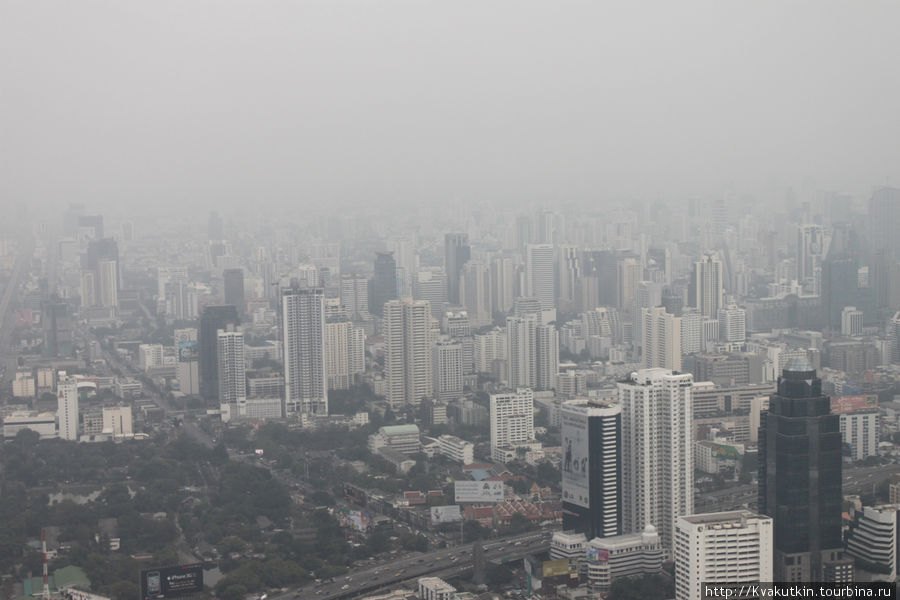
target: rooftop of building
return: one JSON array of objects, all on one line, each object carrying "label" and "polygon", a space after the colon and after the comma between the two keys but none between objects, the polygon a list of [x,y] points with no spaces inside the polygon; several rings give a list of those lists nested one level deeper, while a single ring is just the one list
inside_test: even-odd
[{"label": "rooftop of building", "polygon": [[418,580],[418,585],[425,585],[436,591],[448,591],[455,592],[456,588],[440,578],[436,577],[425,577]]},{"label": "rooftop of building", "polygon": [[14,411],[3,420],[6,423],[10,423],[14,421],[29,420],[39,419],[46,420],[54,420],[56,417],[56,412],[40,412],[28,410],[23,410],[19,411]]},{"label": "rooftop of building", "polygon": [[642,533],[632,533],[624,534],[602,538],[593,538],[587,543],[592,547],[610,550],[621,550],[636,546],[643,545],[645,536],[658,536],[657,529],[652,525],[647,525]]},{"label": "rooftop of building", "polygon": [[729,511],[714,513],[706,513],[683,516],[679,518],[693,524],[719,524],[723,525],[730,524],[739,524],[749,519],[766,519],[771,518],[753,512],[748,510],[739,510],[735,511]]},{"label": "rooftop of building", "polygon": [[554,532],[553,537],[553,541],[558,541],[562,543],[569,544],[586,543],[587,539],[583,533],[572,531],[561,531],[559,532]]},{"label": "rooftop of building", "polygon": [[379,433],[390,436],[393,435],[407,435],[412,434],[419,435],[419,429],[417,425],[413,424],[404,424],[402,425],[384,426],[379,429]]},{"label": "rooftop of building", "polygon": [[786,371],[802,373],[815,372],[815,369],[806,357],[793,357],[784,368],[785,373]]}]

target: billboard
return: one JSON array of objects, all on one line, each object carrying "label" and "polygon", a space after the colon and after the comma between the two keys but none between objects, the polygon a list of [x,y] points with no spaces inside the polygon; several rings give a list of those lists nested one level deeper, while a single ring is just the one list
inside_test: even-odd
[{"label": "billboard", "polygon": [[197,360],[199,360],[199,344],[197,340],[180,340],[177,344],[177,348],[178,362],[187,362]]},{"label": "billboard", "polygon": [[370,522],[369,515],[358,510],[351,510],[343,509],[339,511],[338,515],[340,523],[345,526],[350,527],[357,531],[366,531],[370,526]]},{"label": "billboard", "polygon": [[560,414],[563,456],[561,464],[562,476],[562,500],[584,508],[589,508],[589,448],[588,425],[589,419],[587,409],[578,406],[564,405]]},{"label": "billboard", "polygon": [[837,414],[844,414],[862,410],[872,410],[878,408],[878,395],[849,395],[847,396],[832,397],[831,402],[831,412]]},{"label": "billboard", "polygon": [[737,461],[741,460],[742,456],[741,448],[731,445],[714,443],[710,442],[708,445],[711,447],[713,455],[718,459],[731,460]]},{"label": "billboard", "polygon": [[588,546],[586,550],[586,560],[593,562],[608,562],[609,558],[609,553],[608,549],[603,549],[592,546]]},{"label": "billboard", "polygon": [[203,592],[203,572],[201,564],[184,565],[144,570],[140,573],[141,596],[142,600],[166,599],[179,597]]},{"label": "billboard", "polygon": [[455,502],[502,502],[504,499],[504,483],[501,481],[454,481],[454,490]]},{"label": "billboard", "polygon": [[564,575],[570,575],[570,565],[568,559],[559,559],[557,560],[544,561],[542,564],[542,578],[554,577]]},{"label": "billboard", "polygon": [[436,524],[456,522],[460,521],[462,519],[459,505],[448,505],[446,506],[435,506],[431,507],[431,520],[432,524]]}]

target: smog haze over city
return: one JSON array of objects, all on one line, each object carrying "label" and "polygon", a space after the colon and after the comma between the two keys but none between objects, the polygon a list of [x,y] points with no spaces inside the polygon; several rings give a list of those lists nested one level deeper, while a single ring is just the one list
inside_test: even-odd
[{"label": "smog haze over city", "polygon": [[900,555],[900,82],[897,2],[720,2],[192,0],[0,1],[0,600],[690,600],[725,597],[895,597]]},{"label": "smog haze over city", "polygon": [[225,1],[175,2],[4,2],[2,30],[2,190],[6,198],[53,207],[74,199],[105,210],[146,211],[148,207],[239,208],[258,203],[270,209],[369,206],[472,203],[549,205],[573,201],[590,207],[634,198],[674,202],[729,190],[771,201],[787,186],[861,193],[898,180],[898,85],[894,24],[900,16],[896,3],[724,2],[263,2]]}]

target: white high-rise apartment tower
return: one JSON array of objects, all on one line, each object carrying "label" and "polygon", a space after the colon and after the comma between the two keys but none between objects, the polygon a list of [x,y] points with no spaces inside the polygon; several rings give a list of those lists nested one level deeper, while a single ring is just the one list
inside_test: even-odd
[{"label": "white high-rise apartment tower", "polygon": [[366,340],[365,331],[362,327],[351,327],[349,331],[348,346],[348,356],[351,380],[351,384],[355,382],[357,376],[364,374],[366,368],[365,345]]},{"label": "white high-rise apartment tower", "polygon": [[432,396],[433,391],[432,368],[432,354],[431,307],[429,301],[416,301],[405,299],[385,302],[383,321],[385,354],[384,369],[387,399],[391,406],[397,407],[405,404],[418,405],[423,398]]},{"label": "white high-rise apartment tower", "polygon": [[577,246],[572,245],[562,245],[557,247],[557,259],[556,278],[557,300],[560,307],[570,310],[574,307],[577,290],[576,285],[582,274]]},{"label": "white high-rise apartment tower", "polygon": [[682,355],[693,354],[701,352],[704,346],[703,339],[703,318],[698,309],[694,308],[689,308],[683,312],[680,318],[681,322],[681,331]]},{"label": "white high-rise apartment tower", "polygon": [[463,394],[463,353],[462,344],[458,341],[445,338],[436,342],[432,348],[433,393],[436,398],[449,401],[459,399]]},{"label": "white high-rise apartment tower", "polygon": [[796,280],[811,292],[816,294],[820,293],[821,266],[827,249],[827,244],[823,227],[815,224],[799,225],[798,232],[798,239],[796,261]]},{"label": "white high-rise apartment tower", "polygon": [[490,401],[491,447],[493,459],[505,462],[504,458],[507,452],[521,446],[534,442],[534,410],[533,393],[531,389],[521,388],[514,393],[491,394]]},{"label": "white high-rise apartment tower", "polygon": [[507,341],[508,375],[507,382],[510,387],[528,387],[540,390],[554,389],[559,366],[559,336],[555,326],[539,324],[537,314],[526,314],[520,317],[507,317]]},{"label": "white high-rise apartment tower", "polygon": [[233,404],[246,400],[246,376],[244,354],[244,337],[242,332],[229,325],[229,330],[219,330],[217,334],[218,388],[220,404]]},{"label": "white high-rise apartment tower", "polygon": [[681,319],[669,313],[662,307],[644,308],[641,316],[643,340],[643,368],[661,368],[673,371],[680,371],[682,367],[682,328]]},{"label": "white high-rise apartment tower", "polygon": [[535,339],[537,323],[537,317],[531,314],[520,317],[508,317],[506,321],[508,368],[507,385],[512,388],[536,386]]},{"label": "white high-rise apartment tower", "polygon": [[487,373],[491,372],[494,360],[506,360],[507,356],[506,347],[507,337],[501,328],[495,328],[487,332],[480,334],[474,335],[474,354],[473,358],[475,371],[481,373]]},{"label": "white high-rise apartment tower", "polygon": [[671,555],[677,518],[693,513],[693,376],[689,374],[673,374],[670,370],[655,368],[640,370],[632,375],[629,381],[617,384],[619,403],[622,407],[622,441],[623,531],[627,533],[641,532],[649,524],[656,526],[664,546]]},{"label": "white high-rise apartment tower", "polygon": [[115,260],[99,260],[97,264],[97,268],[99,279],[98,285],[99,295],[98,301],[102,306],[109,307],[117,307],[118,303],[118,262]]},{"label": "white high-rise apartment tower", "polygon": [[719,309],[723,307],[724,301],[723,264],[720,260],[712,255],[705,255],[703,259],[694,263],[689,288],[689,305],[699,309],[702,316],[713,318],[717,318]]},{"label": "white high-rise apartment tower", "polygon": [[328,390],[349,389],[352,378],[350,371],[350,332],[353,326],[345,318],[337,317],[332,319],[326,319],[324,331],[324,342],[326,358],[328,385]]},{"label": "white high-rise apartment tower", "polygon": [[535,368],[534,385],[536,390],[549,390],[556,387],[556,378],[559,372],[559,334],[555,326],[542,324],[535,327]]},{"label": "white high-rise apartment tower", "polygon": [[847,306],[842,309],[841,316],[841,334],[847,336],[854,336],[861,335],[864,327],[864,313],[853,306]]},{"label": "white high-rise apartment tower", "polygon": [[353,321],[365,320],[369,318],[368,280],[363,276],[350,274],[342,276],[341,281],[341,302],[350,319]]},{"label": "white high-rise apartment tower", "polygon": [[726,342],[744,342],[746,337],[745,310],[732,303],[726,307],[719,310],[718,316],[719,340]]},{"label": "white high-rise apartment tower", "polygon": [[326,354],[324,341],[325,319],[324,290],[320,288],[292,287],[282,291],[284,372],[285,380],[284,416],[296,414],[328,415],[328,407]]},{"label": "white high-rise apartment tower", "polygon": [[643,348],[644,341],[643,328],[643,319],[644,309],[658,307],[662,305],[662,288],[661,284],[650,281],[641,281],[636,284],[632,310],[633,320],[633,327],[632,331],[633,341],[635,347]]},{"label": "white high-rise apartment tower", "polygon": [[57,392],[58,404],[57,415],[59,427],[59,438],[65,440],[74,441],[78,440],[78,430],[79,402],[77,386],[77,380],[73,377],[61,377],[57,387]]},{"label": "white high-rise apartment tower", "polygon": [[[675,547],[675,568],[676,600],[694,600],[703,598],[702,583],[727,585],[754,584],[773,581],[773,554],[774,534],[773,519],[744,510],[726,512],[699,514],[679,517],[677,524]],[[734,597],[748,597],[738,591],[734,589]]]},{"label": "white high-rise apartment tower", "polygon": [[617,278],[616,282],[617,290],[617,308],[620,313],[625,313],[633,310],[633,304],[638,283],[643,279],[643,267],[639,259],[632,257],[622,257],[617,262]]},{"label": "white high-rise apartment tower", "polygon": [[471,324],[475,329],[492,324],[491,276],[490,269],[486,264],[475,261],[469,261],[462,268],[460,275],[459,287],[460,303],[465,306]]},{"label": "white high-rise apartment tower", "polygon": [[538,299],[543,309],[548,310],[555,308],[554,248],[552,244],[528,244],[526,248],[526,291],[527,295]]},{"label": "white high-rise apartment tower", "polygon": [[508,313],[512,308],[515,296],[516,286],[516,274],[515,267],[512,258],[502,257],[495,257],[491,262],[491,289],[492,313]]}]

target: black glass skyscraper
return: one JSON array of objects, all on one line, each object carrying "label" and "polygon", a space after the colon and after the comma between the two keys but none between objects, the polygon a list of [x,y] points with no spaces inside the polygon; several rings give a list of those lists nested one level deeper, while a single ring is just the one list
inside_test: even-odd
[{"label": "black glass skyscraper", "polygon": [[208,240],[224,240],[224,231],[223,222],[219,214],[215,211],[210,213],[208,220]]},{"label": "black glass skyscraper", "polygon": [[450,304],[458,305],[461,304],[460,293],[460,274],[463,267],[471,258],[471,249],[468,242],[468,235],[464,233],[449,233],[445,235],[445,271],[447,276],[448,300]]},{"label": "black glass skyscraper", "polygon": [[774,574],[776,581],[822,581],[830,566],[841,559],[842,539],[841,525],[842,507],[841,437],[839,415],[831,414],[830,399],[821,392],[821,382],[811,364],[806,359],[793,359],[785,368],[778,382],[777,394],[771,395],[769,409],[761,415],[759,434],[759,512],[774,518]]},{"label": "black glass skyscraper", "polygon": [[226,305],[232,305],[236,307],[239,313],[243,314],[246,310],[246,305],[244,285],[244,277],[242,268],[231,268],[223,270],[224,290],[224,300]]},{"label": "black glass skyscraper", "polygon": [[218,372],[217,335],[219,330],[226,330],[228,325],[236,325],[240,323],[236,308],[232,305],[205,306],[200,319],[199,336],[198,342],[200,353],[199,368],[201,395],[209,399],[214,399],[218,397]]},{"label": "black glass skyscraper", "polygon": [[374,276],[369,291],[369,313],[382,317],[385,303],[398,298],[397,274],[396,263],[392,252],[377,252],[374,264]]}]

